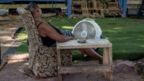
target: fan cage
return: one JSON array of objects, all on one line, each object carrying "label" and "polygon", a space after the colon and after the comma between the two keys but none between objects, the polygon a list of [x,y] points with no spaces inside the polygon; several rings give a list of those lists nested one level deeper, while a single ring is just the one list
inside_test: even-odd
[{"label": "fan cage", "polygon": [[101,28],[100,27],[95,21],[95,20],[87,18],[85,19],[84,19],[78,22],[74,27],[72,33],[76,39],[82,39],[81,34],[82,31],[86,31],[87,32],[87,36],[86,39],[100,39],[100,38],[102,34]]}]

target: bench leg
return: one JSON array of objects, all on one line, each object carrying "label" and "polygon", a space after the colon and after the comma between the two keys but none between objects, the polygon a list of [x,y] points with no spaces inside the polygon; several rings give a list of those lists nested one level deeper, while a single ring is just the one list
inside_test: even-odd
[{"label": "bench leg", "polygon": [[57,49],[57,56],[58,62],[57,60],[58,64],[58,77],[59,81],[63,81],[63,77],[61,73],[59,73],[59,71],[62,65],[63,66],[68,66],[72,64],[72,58],[71,51],[67,49],[65,50],[63,50]]},{"label": "bench leg", "polygon": [[62,74],[58,74],[58,81],[63,81]]},{"label": "bench leg", "polygon": [[113,79],[112,65],[112,48],[110,47],[106,48],[104,48],[103,62],[104,65],[108,65],[111,66],[111,70],[110,68],[107,72],[104,72],[104,74],[105,78],[106,78],[110,81],[114,80]]},{"label": "bench leg", "polygon": [[59,72],[59,70],[61,66],[61,60],[60,49],[57,49],[57,56],[58,68],[58,80],[61,81],[62,81],[62,76]]},{"label": "bench leg", "polygon": [[110,81],[113,81],[113,72],[111,71],[107,71],[109,72],[104,72],[104,77]]}]

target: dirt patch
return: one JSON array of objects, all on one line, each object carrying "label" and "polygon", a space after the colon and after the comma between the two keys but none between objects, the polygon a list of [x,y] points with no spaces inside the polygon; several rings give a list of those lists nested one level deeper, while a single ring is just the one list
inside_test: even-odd
[{"label": "dirt patch", "polygon": [[[133,66],[134,63],[129,61],[115,61],[113,67],[113,71],[114,69],[113,75],[114,81],[144,81],[142,78],[141,80],[141,76],[138,75],[135,70]],[[55,78],[43,79],[34,79],[23,74],[19,72],[19,68],[22,64],[23,65],[24,62],[17,62],[13,63],[8,63],[5,67],[0,73],[0,81],[58,81],[56,77]],[[90,74],[71,74],[63,75],[64,79],[64,81],[107,81],[104,77],[102,73],[94,73]]]},{"label": "dirt patch", "polygon": [[23,73],[20,73],[18,69],[19,69],[19,65],[20,66],[25,62],[20,62],[22,63],[15,63],[7,64],[4,69],[0,72],[0,81],[49,81],[45,79],[41,80],[38,80],[34,79],[22,74]]}]

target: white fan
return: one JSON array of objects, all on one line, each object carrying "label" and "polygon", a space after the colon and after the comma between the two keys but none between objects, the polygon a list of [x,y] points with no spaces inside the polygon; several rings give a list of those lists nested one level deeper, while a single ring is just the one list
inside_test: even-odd
[{"label": "white fan", "polygon": [[78,38],[78,42],[83,43],[87,42],[86,41],[86,39],[100,39],[100,38],[102,34],[101,28],[100,27],[95,21],[95,20],[89,18],[85,18],[87,19],[84,19],[78,22],[74,27],[72,31],[72,33],[77,40]]}]

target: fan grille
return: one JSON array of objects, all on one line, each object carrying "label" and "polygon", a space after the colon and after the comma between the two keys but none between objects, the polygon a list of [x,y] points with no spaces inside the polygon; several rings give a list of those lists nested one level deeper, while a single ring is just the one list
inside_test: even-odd
[{"label": "fan grille", "polygon": [[87,33],[87,38],[85,39],[95,39],[96,31],[93,25],[94,24],[92,24],[89,22],[85,21],[80,23],[75,27],[75,31],[74,29],[73,34],[74,35],[76,39],[80,39],[81,37],[81,33],[82,31],[86,31]]}]

